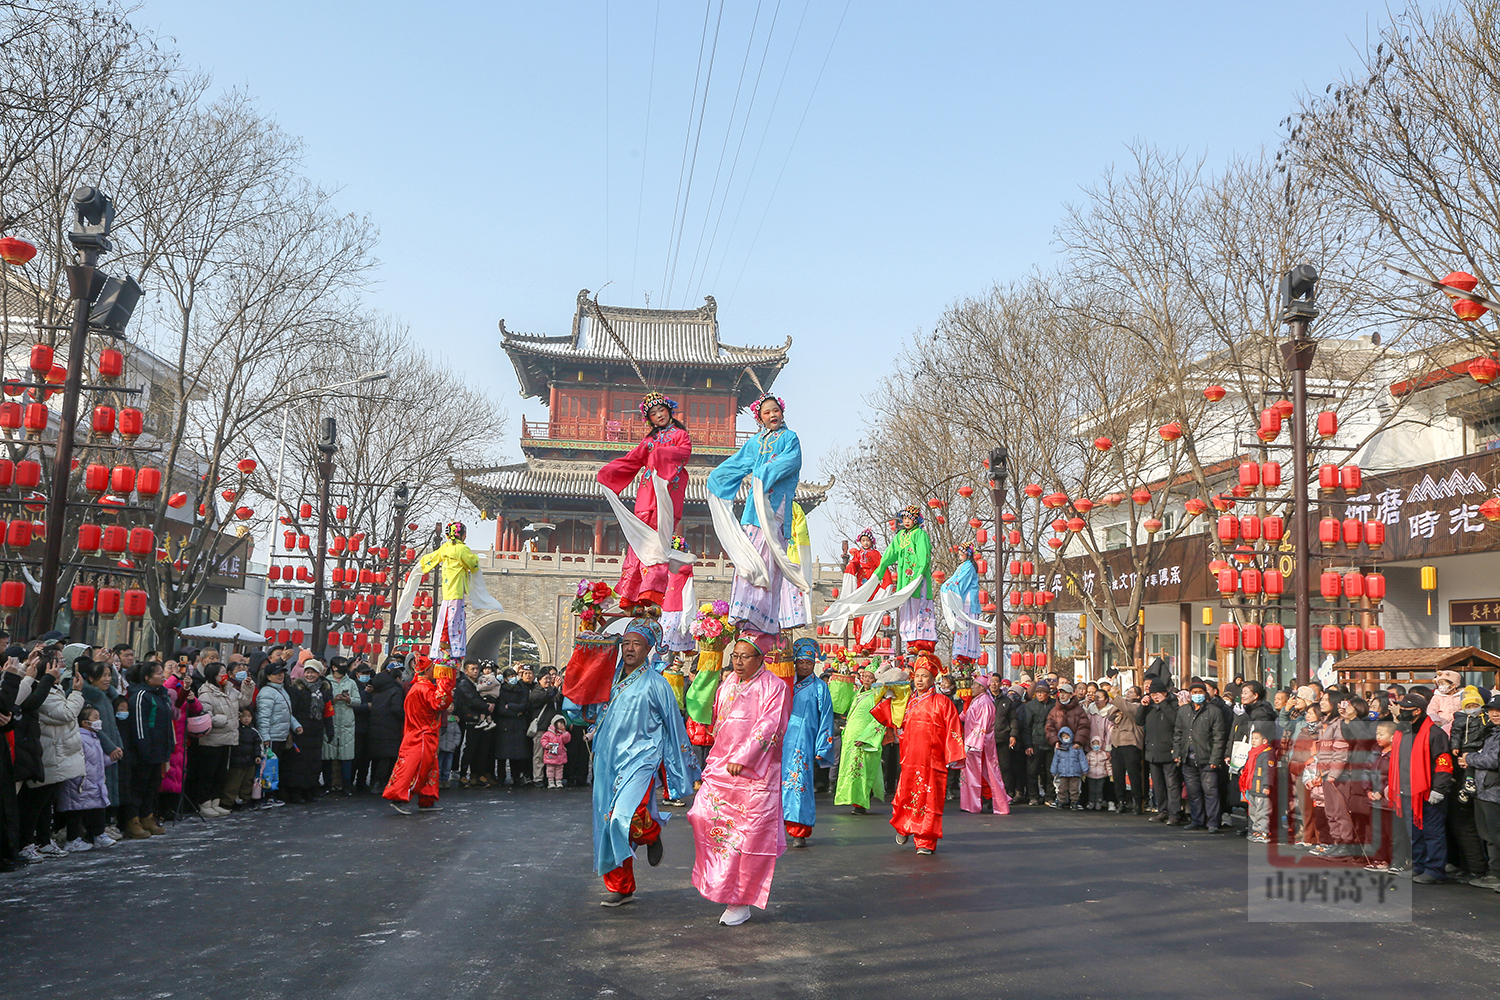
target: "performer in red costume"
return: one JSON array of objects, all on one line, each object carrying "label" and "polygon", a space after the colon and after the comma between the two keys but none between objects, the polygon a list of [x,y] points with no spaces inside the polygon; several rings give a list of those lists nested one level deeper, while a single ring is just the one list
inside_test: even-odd
[{"label": "performer in red costume", "polygon": [[[899,735],[901,766],[899,782],[891,800],[891,824],[897,832],[896,843],[904,845],[914,837],[917,854],[933,854],[938,840],[943,836],[942,817],[947,787],[948,766],[962,763],[966,756],[960,716],[952,700],[934,689],[935,676],[944,671],[938,657],[925,651],[917,653],[912,673],[913,693],[907,703]],[[887,687],[884,697],[869,712],[874,719],[888,726],[894,725],[890,700],[893,691]]]},{"label": "performer in red costume", "polygon": [[[872,529],[866,528],[860,532],[855,541],[857,547],[851,552],[849,562],[844,571],[846,575],[853,577],[856,588],[867,581],[879,565],[881,560],[881,553],[875,546],[875,537]],[[863,641],[863,631],[864,615],[853,619],[853,636],[856,653],[868,652],[874,649],[877,639],[876,631],[872,629],[868,642]]]},{"label": "performer in red costume", "polygon": [[[643,440],[627,454],[606,464],[596,476],[597,481],[612,492],[619,493],[630,486],[637,473],[641,473],[634,510],[640,520],[653,529],[659,526],[656,493],[652,477],[659,477],[665,481],[673,507],[673,525],[681,521],[688,479],[686,464],[691,457],[692,444],[685,426],[676,416],[677,403],[654,390],[646,395],[639,408],[648,430]],[[665,562],[646,567],[632,546],[628,551],[616,589],[621,610],[627,611],[640,604],[661,605],[668,589],[670,564]]]},{"label": "performer in red costume", "polygon": [[405,719],[403,737],[394,769],[383,794],[397,812],[410,816],[409,801],[414,788],[417,793],[420,812],[430,812],[442,809],[437,803],[439,794],[438,742],[452,698],[456,677],[452,666],[434,664],[428,657],[419,655],[415,661],[416,676],[404,702]]}]

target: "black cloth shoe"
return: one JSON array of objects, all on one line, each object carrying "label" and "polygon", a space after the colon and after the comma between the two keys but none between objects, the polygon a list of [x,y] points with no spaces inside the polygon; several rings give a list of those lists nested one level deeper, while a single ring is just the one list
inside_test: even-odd
[{"label": "black cloth shoe", "polygon": [[601,901],[601,905],[605,907],[617,907],[633,902],[633,894],[625,894],[616,892],[611,894]]},{"label": "black cloth shoe", "polygon": [[796,848],[806,848],[806,837],[793,836],[788,838],[788,846]]},{"label": "black cloth shoe", "polygon": [[664,848],[659,838],[647,845],[647,856],[648,864],[653,867],[657,866],[661,863],[664,853]]}]

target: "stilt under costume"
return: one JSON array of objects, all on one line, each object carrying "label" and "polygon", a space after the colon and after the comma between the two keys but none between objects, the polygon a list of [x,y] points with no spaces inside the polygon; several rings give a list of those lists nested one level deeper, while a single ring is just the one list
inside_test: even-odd
[{"label": "stilt under costume", "polygon": [[[874,574],[881,561],[881,551],[875,547],[876,541],[873,529],[865,528],[855,538],[855,548],[845,569],[845,576],[849,578],[843,587],[846,591],[851,592],[868,581]],[[856,652],[867,652],[874,649],[879,638],[873,628],[867,639],[864,635],[864,615],[854,618],[852,626],[853,644]],[[864,544],[867,540],[869,544],[868,549]]]},{"label": "stilt under costume", "polygon": [[942,585],[940,593],[944,616],[952,636],[952,654],[955,665],[970,665],[980,654],[980,626],[979,578],[973,547],[965,548],[965,557],[948,580]]},{"label": "stilt under costume", "polygon": [[[792,505],[801,470],[802,458],[798,436],[783,424],[774,430],[763,425],[739,450],[710,473],[706,483],[717,536],[736,567],[730,602],[730,619],[743,622],[750,631],[770,634],[795,625],[800,608],[787,602],[788,582],[796,590],[805,590],[806,579],[786,555],[787,537],[793,516]],[[751,485],[738,526],[734,524],[730,508],[747,476]],[[751,410],[759,424],[762,405],[769,400],[781,405],[781,400],[768,394],[754,402]]]},{"label": "stilt under costume", "polygon": [[[815,765],[831,766],[834,734],[832,700],[827,683],[820,677],[811,675],[794,680],[791,711],[783,746],[782,800],[787,836],[806,838],[816,822],[814,791]],[[817,642],[809,637],[796,640],[793,651],[793,662],[818,659]]]},{"label": "stilt under costume", "polygon": [[975,678],[974,693],[962,717],[966,758],[960,786],[960,804],[963,812],[980,813],[986,785],[994,814],[1009,814],[1010,799],[999,768],[997,747],[994,731],[996,708],[987,686],[987,677],[980,675]]},{"label": "stilt under costume", "polygon": [[[902,836],[912,836],[918,849],[933,850],[943,835],[942,816],[946,794],[948,766],[964,762],[966,755],[959,715],[953,701],[933,686],[920,694],[913,692],[906,704],[899,735],[901,769],[898,785],[891,797],[891,826]],[[875,705],[871,712],[873,718],[887,725],[895,725],[893,707],[888,698]],[[930,654],[918,654],[917,665],[936,664],[936,658]],[[929,668],[938,671],[939,664]]]},{"label": "stilt under costume", "polygon": [[[755,676],[743,682],[732,674],[720,684],[716,700],[714,743],[702,776],[702,784],[688,813],[694,832],[696,854],[691,881],[705,899],[730,906],[766,907],[776,859],[787,849],[781,795],[783,742],[792,702],[789,686],[764,666]],[[741,773],[733,776],[726,768],[731,763],[741,765]]]},{"label": "stilt under costume", "polygon": [[[668,796],[678,799],[690,793],[698,771],[673,690],[648,660],[627,674],[618,666],[609,701],[599,715],[591,747],[594,755],[593,814],[594,867],[610,891],[628,896],[634,892],[633,859],[635,847],[658,840],[661,820],[654,790],[664,774]],[[657,622],[637,617],[626,629],[626,635],[634,633],[646,637],[656,649],[661,643],[661,630]]]},{"label": "stilt under costume", "polygon": [[[478,559],[464,540],[467,528],[460,522],[452,522],[445,527],[446,542],[437,549],[423,556],[418,567],[421,575],[428,573],[441,566],[443,602],[434,626],[428,655],[434,660],[446,656],[459,660],[466,656],[466,617],[464,601],[470,590],[470,575],[478,570]],[[445,638],[447,651],[443,649]]]},{"label": "stilt under costume", "polygon": [[[439,793],[438,741],[445,724],[456,680],[454,668],[445,666],[433,668],[430,658],[418,656],[415,665],[417,674],[404,701],[404,719],[402,740],[391,776],[383,792],[384,798],[399,806],[408,803],[413,792],[417,793],[419,806],[429,808],[437,804]],[[431,667],[435,676],[431,680],[423,675]]]},{"label": "stilt under costume", "polygon": [[924,527],[921,509],[913,503],[895,514],[898,523],[907,516],[915,521],[911,528],[900,527],[885,551],[876,571],[877,576],[894,564],[897,569],[896,586],[898,590],[920,581],[916,589],[900,608],[899,633],[909,648],[931,652],[935,649],[937,636],[931,575],[931,541]]},{"label": "stilt under costume", "polygon": [[[687,563],[673,568],[670,573],[667,592],[662,605],[663,612],[661,620],[666,648],[674,652],[685,652],[694,649],[695,641],[689,629],[698,605],[696,600],[692,563]],[[672,539],[673,550],[685,551],[685,540],[679,535]]]},{"label": "stilt under costume", "polygon": [[[626,489],[640,472],[634,508],[635,516],[649,528],[658,530],[663,512],[658,506],[659,498],[654,480],[663,480],[671,505],[669,534],[681,520],[688,480],[686,465],[693,453],[689,433],[676,417],[677,404],[661,393],[652,391],[645,396],[639,407],[648,431],[641,442],[627,454],[609,462],[597,473],[596,480],[614,494]],[[662,604],[669,586],[670,562],[655,560],[657,553],[643,557],[632,544],[628,549],[616,589],[622,611],[640,603]],[[672,416],[665,427],[657,428],[652,425],[649,411],[658,406],[666,407]]]}]

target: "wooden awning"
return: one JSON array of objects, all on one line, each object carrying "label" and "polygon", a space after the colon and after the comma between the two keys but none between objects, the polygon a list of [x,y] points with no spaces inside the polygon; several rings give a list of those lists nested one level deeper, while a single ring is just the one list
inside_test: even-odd
[{"label": "wooden awning", "polygon": [[1431,647],[1357,652],[1336,663],[1335,668],[1341,679],[1353,680],[1408,681],[1434,678],[1439,670],[1456,670],[1461,672],[1500,671],[1500,657],[1473,646],[1456,647]]}]

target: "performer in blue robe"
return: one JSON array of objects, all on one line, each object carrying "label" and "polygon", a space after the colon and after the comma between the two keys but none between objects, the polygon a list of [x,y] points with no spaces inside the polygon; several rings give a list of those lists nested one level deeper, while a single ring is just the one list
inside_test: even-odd
[{"label": "performer in blue robe", "polygon": [[[945,595],[952,594],[957,599],[953,602],[971,619],[977,619],[981,611],[979,599],[979,578],[974,550],[971,546],[965,548],[965,557],[941,588]],[[973,664],[981,652],[979,625],[971,621],[955,620],[952,624],[952,656],[955,666],[962,668]]]},{"label": "performer in blue robe", "polygon": [[[771,552],[773,546],[785,554],[793,517],[792,505],[801,471],[802,458],[798,436],[784,425],[784,401],[768,393],[752,403],[752,412],[760,428],[737,452],[710,473],[705,484],[710,493],[731,506],[747,476],[753,479],[740,520],[745,539],[720,539],[732,559],[746,540],[759,554],[769,573],[768,587],[755,586],[737,569],[730,596],[730,617],[749,631],[768,634],[806,624],[805,611],[793,598],[796,591],[790,587]],[[755,503],[754,480],[762,483],[772,524],[762,524]]]},{"label": "performer in blue robe", "polygon": [[601,905],[619,906],[634,900],[633,856],[636,846],[646,844],[648,862],[655,867],[661,860],[660,823],[667,818],[658,813],[655,785],[664,770],[669,797],[680,798],[690,793],[699,771],[671,685],[650,662],[662,643],[661,626],[652,619],[635,618],[622,637],[620,660],[609,701],[600,713],[591,744],[594,756],[593,829],[595,869],[610,892]]},{"label": "performer in blue robe", "polygon": [[793,646],[795,674],[791,715],[783,741],[783,770],[782,793],[784,819],[789,847],[804,847],[815,823],[814,780],[814,765],[830,766],[834,758],[833,751],[834,724],[831,695],[826,681],[813,675],[818,649],[816,640],[801,637]]}]

